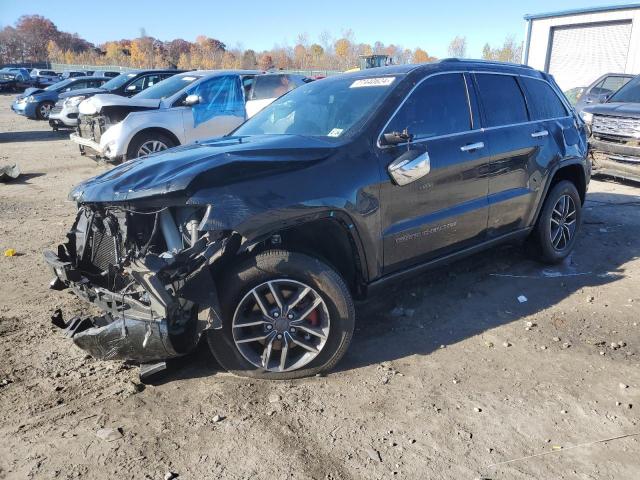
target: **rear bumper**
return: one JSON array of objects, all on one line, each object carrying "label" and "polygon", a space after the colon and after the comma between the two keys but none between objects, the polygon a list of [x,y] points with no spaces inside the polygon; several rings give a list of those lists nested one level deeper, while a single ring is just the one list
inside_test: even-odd
[{"label": "rear bumper", "polygon": [[623,178],[640,182],[640,146],[613,143],[591,138],[589,141],[590,149],[590,153],[594,174],[600,174]]}]

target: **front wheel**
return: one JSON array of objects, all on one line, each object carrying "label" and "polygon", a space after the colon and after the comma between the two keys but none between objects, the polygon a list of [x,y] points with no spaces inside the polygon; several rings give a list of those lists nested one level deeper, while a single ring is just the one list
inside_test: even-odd
[{"label": "front wheel", "polygon": [[341,277],[332,269],[318,260],[303,254],[277,250],[260,254],[243,262],[219,280],[221,302],[223,313],[223,329],[209,332],[208,342],[213,354],[222,367],[237,375],[266,379],[294,379],[325,372],[333,368],[346,352],[354,332],[355,312],[350,292]]},{"label": "front wheel", "polygon": [[172,139],[161,133],[149,132],[147,133],[142,133],[133,138],[127,150],[127,159],[131,159],[140,157],[166,150],[177,145]]},{"label": "front wheel", "polygon": [[582,219],[582,204],[580,196],[574,184],[568,181],[560,181],[551,190],[547,196],[531,239],[536,250],[537,255],[543,262],[553,264],[558,263],[565,259],[573,249]]},{"label": "front wheel", "polygon": [[41,103],[37,106],[36,113],[37,117],[41,120],[45,120],[49,118],[49,115],[54,105],[52,102],[51,102],[46,101]]}]

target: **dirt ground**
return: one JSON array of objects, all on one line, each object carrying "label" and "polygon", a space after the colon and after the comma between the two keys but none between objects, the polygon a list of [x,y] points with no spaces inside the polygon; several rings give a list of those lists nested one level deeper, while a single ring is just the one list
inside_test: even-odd
[{"label": "dirt ground", "polygon": [[46,123],[23,119],[10,111],[11,95],[0,95],[0,164],[19,163],[24,176],[9,184],[0,184],[0,249],[15,248],[20,255],[0,259],[0,479],[165,479],[176,473],[178,479],[373,479],[392,478],[447,479],[640,479],[640,258],[640,187],[608,181],[592,181],[586,205],[585,220],[576,250],[569,262],[553,269],[529,260],[519,247],[503,247],[421,276],[357,307],[357,330],[351,348],[336,372],[324,377],[274,383],[243,379],[220,371],[204,345],[195,353],[176,362],[151,385],[141,385],[136,367],[89,358],[50,324],[50,315],[59,306],[69,315],[87,308],[71,294],[46,289],[51,276],[42,258],[42,251],[60,242],[73,221],[75,206],[65,198],[72,185],[105,169],[80,156],[65,134],[51,132]]}]

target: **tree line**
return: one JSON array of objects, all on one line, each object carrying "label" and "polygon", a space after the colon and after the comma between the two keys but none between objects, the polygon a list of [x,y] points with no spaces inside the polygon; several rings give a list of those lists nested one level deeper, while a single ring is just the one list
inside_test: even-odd
[{"label": "tree line", "polygon": [[[0,64],[50,61],[54,63],[96,65],[114,65],[139,68],[220,69],[245,69],[344,70],[357,66],[359,55],[387,54],[395,64],[431,62],[437,60],[421,48],[410,49],[394,44],[387,44],[377,41],[373,45],[356,41],[352,30],[343,31],[338,38],[333,38],[329,32],[324,31],[314,43],[304,34],[298,35],[294,46],[278,45],[269,50],[259,51],[228,46],[220,40],[203,35],[198,36],[194,42],[181,39],[163,41],[148,35],[142,28],[138,38],[108,41],[97,46],[74,34],[60,31],[52,21],[39,15],[27,15],[19,18],[14,26],[7,26],[0,30]],[[483,52],[483,58],[520,63],[522,47],[509,36],[502,47],[492,48],[487,44]],[[466,57],[466,38],[458,36],[453,39],[448,50],[449,56]]]}]

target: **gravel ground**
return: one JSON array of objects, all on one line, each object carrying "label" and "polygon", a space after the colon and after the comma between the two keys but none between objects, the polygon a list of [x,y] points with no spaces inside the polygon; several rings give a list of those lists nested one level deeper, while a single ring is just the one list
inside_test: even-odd
[{"label": "gravel ground", "polygon": [[204,345],[195,353],[176,362],[151,385],[140,385],[136,368],[119,362],[96,361],[79,350],[50,325],[50,314],[59,307],[73,314],[87,309],[70,294],[46,289],[51,277],[40,252],[61,242],[74,217],[74,205],[65,199],[72,185],[105,169],[80,156],[65,134],[51,132],[45,123],[23,119],[10,111],[11,95],[0,95],[0,164],[18,163],[24,173],[18,181],[0,185],[0,249],[15,248],[20,255],[0,258],[0,479],[168,479],[209,479],[226,478],[363,479],[395,478],[446,479],[640,479],[640,435],[602,442],[598,440],[640,433],[640,287],[640,190],[633,185],[593,180],[588,196],[583,229],[571,261],[550,269],[528,259],[518,247],[502,247],[429,273],[357,306],[357,328],[353,344],[336,372],[324,377],[274,383],[243,379],[220,371]]}]

